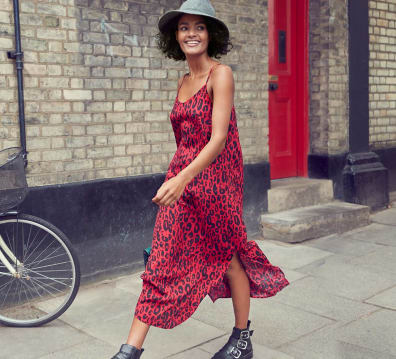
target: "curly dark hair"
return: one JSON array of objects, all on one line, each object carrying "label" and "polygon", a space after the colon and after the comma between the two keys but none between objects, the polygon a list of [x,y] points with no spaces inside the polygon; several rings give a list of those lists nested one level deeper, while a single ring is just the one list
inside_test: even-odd
[{"label": "curly dark hair", "polygon": [[[226,55],[233,47],[233,46],[230,40],[228,32],[215,21],[208,17],[202,16],[205,22],[209,35],[208,55],[217,59],[220,59],[222,55]],[[164,33],[159,32],[156,36],[157,44],[158,48],[169,58],[178,61],[184,61],[186,58],[179,45],[176,39],[175,33],[177,29],[178,23],[183,14],[180,14],[172,23],[168,28],[166,32]]]}]

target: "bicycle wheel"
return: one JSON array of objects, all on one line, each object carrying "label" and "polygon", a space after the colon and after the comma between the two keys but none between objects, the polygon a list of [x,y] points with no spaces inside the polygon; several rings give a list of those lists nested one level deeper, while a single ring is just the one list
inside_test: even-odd
[{"label": "bicycle wheel", "polygon": [[78,291],[80,283],[80,268],[78,259],[69,241],[64,233],[51,224],[44,220],[30,215],[20,214],[0,217],[0,323],[8,326],[23,327],[40,326],[57,318],[71,305]]}]

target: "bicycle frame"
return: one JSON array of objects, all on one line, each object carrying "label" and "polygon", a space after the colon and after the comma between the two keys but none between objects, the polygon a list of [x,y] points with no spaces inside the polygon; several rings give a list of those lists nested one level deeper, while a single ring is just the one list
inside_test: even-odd
[{"label": "bicycle frame", "polygon": [[[20,266],[23,267],[23,263],[20,262],[12,252],[7,245],[3,239],[1,235],[0,236],[0,262],[2,262],[9,271],[10,272],[10,276],[17,277],[18,279],[19,274],[14,268],[3,253],[4,252],[6,253],[11,260],[16,266]],[[6,213],[0,213],[0,218],[6,215],[16,215],[19,213],[17,212],[8,212]],[[2,273],[5,275],[7,274]]]}]

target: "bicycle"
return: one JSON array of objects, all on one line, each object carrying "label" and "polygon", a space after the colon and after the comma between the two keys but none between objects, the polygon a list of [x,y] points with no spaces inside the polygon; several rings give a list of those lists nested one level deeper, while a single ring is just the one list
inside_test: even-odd
[{"label": "bicycle", "polygon": [[60,230],[52,224],[40,218],[31,215],[25,214],[13,209],[23,202],[28,192],[25,170],[25,160],[26,152],[17,146],[0,151],[0,324],[17,327],[33,327],[43,325],[57,318],[68,309],[76,297],[80,284],[80,267],[78,258],[67,236]]}]

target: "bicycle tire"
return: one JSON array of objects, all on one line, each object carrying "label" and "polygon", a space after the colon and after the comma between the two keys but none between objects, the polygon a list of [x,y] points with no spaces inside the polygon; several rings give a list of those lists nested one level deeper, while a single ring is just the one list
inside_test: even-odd
[{"label": "bicycle tire", "polygon": [[[56,319],[68,309],[74,300],[79,289],[81,276],[79,260],[67,236],[55,226],[43,219],[25,214],[0,216],[0,233],[4,241],[21,262],[20,265],[12,263],[18,274],[12,275],[10,280],[10,273],[0,259],[0,324],[15,327],[34,327],[43,325]],[[71,278],[51,278],[49,274],[42,274],[49,272],[55,274],[64,273],[70,269]],[[23,317],[23,310],[27,313],[30,309],[32,313],[33,318]],[[63,263],[61,258],[55,260],[60,262],[53,263],[49,261],[62,256],[66,259]],[[41,251],[39,255],[29,262],[35,251]],[[41,240],[37,239],[41,231],[44,236]],[[56,295],[50,293],[52,289],[56,289]],[[10,299],[9,292],[14,296],[15,300]],[[22,303],[23,293],[27,299]],[[64,287],[65,293],[63,298],[61,294]],[[53,304],[61,300],[59,305]],[[53,280],[50,285],[48,280]],[[45,244],[48,238],[49,244]],[[1,284],[1,280],[7,284]],[[34,245],[34,250],[30,252]],[[9,254],[6,258],[10,259]],[[14,285],[15,289],[11,290]],[[15,303],[16,299],[20,300]],[[67,277],[67,273],[63,275]]]}]

